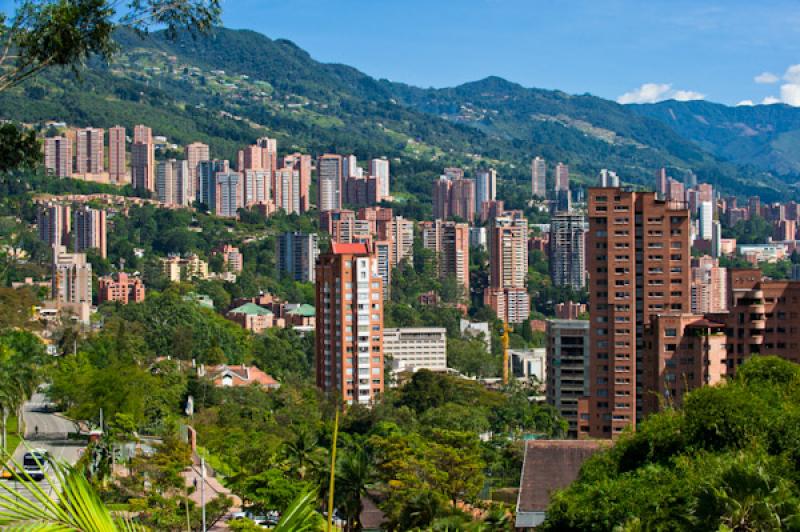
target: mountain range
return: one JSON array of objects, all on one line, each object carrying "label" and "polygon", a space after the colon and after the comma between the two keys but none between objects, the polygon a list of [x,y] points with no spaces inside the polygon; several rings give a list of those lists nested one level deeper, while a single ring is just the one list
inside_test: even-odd
[{"label": "mountain range", "polygon": [[373,78],[347,65],[319,63],[290,40],[273,40],[254,31],[219,28],[198,38],[183,34],[170,41],[160,31],[143,37],[131,31],[118,31],[119,53],[109,65],[93,60],[76,76],[69,72],[52,72],[0,95],[0,117],[32,123],[54,120],[80,126],[105,127],[145,123],[178,144],[199,140],[210,143],[215,156],[233,157],[236,149],[262,135],[277,136],[281,150],[354,153],[360,158],[385,155],[391,157],[399,195],[420,199],[430,195],[430,181],[444,166],[459,164],[471,169],[487,164],[497,167],[503,185],[521,190],[528,184],[530,158],[540,154],[550,163],[567,162],[577,182],[594,183],[601,167],[616,170],[624,182],[652,187],[656,170],[664,165],[678,179],[691,173],[729,193],[762,196],[765,200],[795,195],[800,166],[800,110],[784,105],[732,107],[701,101],[624,105],[587,94],[581,95],[526,87],[495,77],[444,89],[422,88]]}]

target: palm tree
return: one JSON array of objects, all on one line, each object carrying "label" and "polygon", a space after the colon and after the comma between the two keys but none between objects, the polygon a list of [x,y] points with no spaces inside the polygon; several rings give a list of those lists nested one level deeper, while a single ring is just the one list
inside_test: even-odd
[{"label": "palm tree", "polygon": [[367,496],[367,488],[372,478],[372,463],[369,456],[359,445],[352,450],[344,454],[343,458],[337,463],[335,500],[336,506],[343,514],[346,520],[346,531],[351,532],[358,532],[363,528],[359,518],[363,510],[362,497]]},{"label": "palm tree", "polygon": [[302,428],[296,432],[294,439],[284,443],[283,452],[283,456],[290,465],[292,470],[297,471],[300,480],[304,480],[309,471],[318,466],[322,461],[322,455],[324,451],[318,444],[318,436],[310,430],[305,428]]},{"label": "palm tree", "polygon": [[[77,530],[84,532],[135,532],[148,530],[130,517],[115,516],[103,502],[84,475],[74,467],[63,463],[55,463],[46,476],[47,484],[61,488],[56,499],[51,499],[35,481],[22,472],[20,482],[33,497],[20,497],[11,483],[0,483],[0,528],[6,529],[54,531]],[[317,494],[311,491],[302,494],[293,501],[284,513],[279,523],[273,528],[273,532],[317,532],[323,530],[322,517],[315,509]]]}]

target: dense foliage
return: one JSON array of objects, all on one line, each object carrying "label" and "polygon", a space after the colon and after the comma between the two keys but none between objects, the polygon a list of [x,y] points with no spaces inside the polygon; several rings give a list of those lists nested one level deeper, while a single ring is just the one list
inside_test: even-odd
[{"label": "dense foliage", "polygon": [[683,410],[666,412],[649,417],[634,433],[626,434],[609,450],[596,455],[584,464],[579,479],[551,501],[544,530],[697,530],[795,530],[800,524],[800,470],[798,464],[800,441],[800,366],[775,357],[754,357],[739,368],[735,378],[727,384],[697,389],[688,395]]}]

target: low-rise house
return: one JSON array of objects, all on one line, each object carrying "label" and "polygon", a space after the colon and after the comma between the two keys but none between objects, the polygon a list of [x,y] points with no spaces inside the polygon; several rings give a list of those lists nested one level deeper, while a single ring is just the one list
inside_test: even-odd
[{"label": "low-rise house", "polygon": [[229,319],[240,325],[244,329],[257,333],[273,327],[285,328],[285,320],[282,318],[277,318],[274,313],[270,310],[254,303],[246,303],[229,311],[226,316]]},{"label": "low-rise house", "polygon": [[254,366],[240,365],[226,365],[211,366],[205,367],[201,366],[198,371],[199,376],[206,376],[211,379],[215,386],[220,387],[236,387],[256,385],[263,388],[272,390],[280,388],[280,384],[271,376],[258,368]]}]

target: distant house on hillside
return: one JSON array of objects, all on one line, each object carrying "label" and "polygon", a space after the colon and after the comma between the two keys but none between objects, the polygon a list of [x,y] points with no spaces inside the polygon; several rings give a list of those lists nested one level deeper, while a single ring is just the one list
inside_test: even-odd
[{"label": "distant house on hillside", "polygon": [[277,389],[281,386],[273,377],[267,374],[255,366],[239,365],[219,365],[215,366],[201,367],[197,374],[200,376],[208,376],[217,387],[233,387],[257,385],[266,389]]}]

